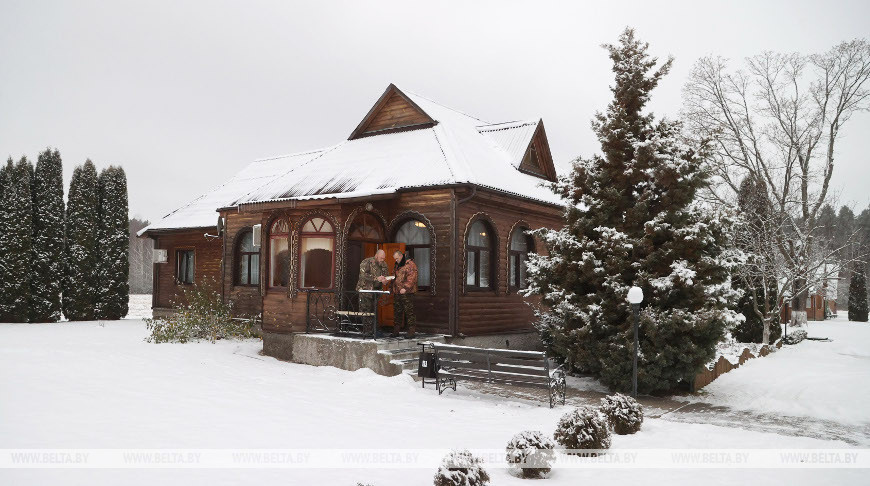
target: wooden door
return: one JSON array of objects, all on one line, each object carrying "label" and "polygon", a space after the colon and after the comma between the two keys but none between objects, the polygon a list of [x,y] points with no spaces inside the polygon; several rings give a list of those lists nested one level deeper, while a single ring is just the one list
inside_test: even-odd
[{"label": "wooden door", "polygon": [[[394,326],[394,309],[392,296],[387,296],[379,300],[378,311],[378,322],[379,326]],[[388,275],[395,275],[395,267],[396,263],[393,254],[397,250],[403,252],[405,251],[405,243],[386,243],[379,246],[386,252],[386,262],[388,269]],[[389,281],[387,288],[392,288],[392,281]]]}]

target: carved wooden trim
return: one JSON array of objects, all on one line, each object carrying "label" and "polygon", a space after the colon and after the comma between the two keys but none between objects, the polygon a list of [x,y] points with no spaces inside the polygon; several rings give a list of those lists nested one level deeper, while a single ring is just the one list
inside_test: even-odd
[{"label": "carved wooden trim", "polygon": [[462,248],[460,272],[461,286],[461,294],[466,296],[467,292],[466,284],[467,266],[467,241],[468,233],[472,224],[478,220],[482,220],[486,222],[494,233],[493,256],[494,267],[493,284],[493,291],[498,294],[500,279],[500,265],[498,265],[500,255],[501,239],[498,232],[498,228],[489,214],[485,212],[478,212],[471,216],[467,222],[462,237]]},{"label": "carved wooden trim", "polygon": [[437,245],[435,229],[430,220],[424,214],[411,210],[406,210],[395,216],[391,221],[388,229],[390,238],[395,239],[395,234],[400,224],[410,220],[419,220],[425,224],[429,230],[431,243],[430,268],[430,283],[429,294],[434,296],[436,292],[437,262]]}]

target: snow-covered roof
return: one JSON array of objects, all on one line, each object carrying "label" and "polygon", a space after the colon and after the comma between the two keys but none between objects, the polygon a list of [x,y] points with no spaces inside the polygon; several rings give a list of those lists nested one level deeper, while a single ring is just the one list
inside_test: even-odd
[{"label": "snow-covered roof", "polygon": [[257,160],[249,164],[227,182],[216,187],[139,231],[138,235],[142,235],[149,231],[171,230],[197,228],[216,227],[218,216],[216,212],[219,208],[230,206],[237,199],[253,190],[257,187],[285,173],[297,164],[303,163],[317,156],[322,150],[313,151],[268,158]]},{"label": "snow-covered roof", "polygon": [[539,120],[529,120],[527,121],[521,121],[478,126],[477,130],[492,140],[502,148],[509,156],[514,167],[519,167],[533,137],[537,129],[540,124]]},{"label": "snow-covered roof", "polygon": [[227,183],[204,195],[143,230],[140,234],[150,230],[210,226],[217,221],[215,211],[219,208],[270,201],[360,197],[391,193],[404,189],[457,184],[471,184],[550,204],[561,205],[561,201],[545,184],[546,180],[517,170],[541,121],[528,121],[491,124],[407,91],[401,91],[391,85],[384,96],[395,90],[436,122],[423,128],[395,131],[349,139],[326,149],[254,162]]}]

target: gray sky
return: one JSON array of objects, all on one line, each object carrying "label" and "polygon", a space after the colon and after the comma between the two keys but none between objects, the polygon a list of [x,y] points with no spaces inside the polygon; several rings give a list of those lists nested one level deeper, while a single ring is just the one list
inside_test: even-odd
[{"label": "gray sky", "polygon": [[[491,122],[543,117],[555,160],[560,163],[599,151],[589,125],[592,115],[609,103],[610,63],[600,44],[614,41],[625,26],[633,26],[658,57],[676,56],[675,68],[654,93],[650,108],[659,115],[676,115],[681,105],[680,90],[695,59],[712,52],[737,60],[764,50],[821,52],[846,39],[870,36],[870,1],[635,2],[377,2],[373,1],[329,2],[250,1],[228,2],[20,1],[0,0],[0,155],[35,157],[46,145],[60,149],[67,183],[74,167],[90,157],[99,168],[120,163],[128,174],[131,215],[155,219],[224,181],[252,159],[333,145],[346,138],[390,82]],[[843,201],[862,209],[870,202],[870,114],[860,113],[849,122],[840,141],[833,184]]]}]

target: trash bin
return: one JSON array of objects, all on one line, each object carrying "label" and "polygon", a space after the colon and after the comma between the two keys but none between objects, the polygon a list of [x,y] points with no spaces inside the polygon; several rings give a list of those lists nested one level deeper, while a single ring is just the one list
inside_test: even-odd
[{"label": "trash bin", "polygon": [[423,378],[429,378],[433,379],[436,378],[436,363],[437,359],[434,352],[425,351],[421,351],[418,363],[418,377]]}]

